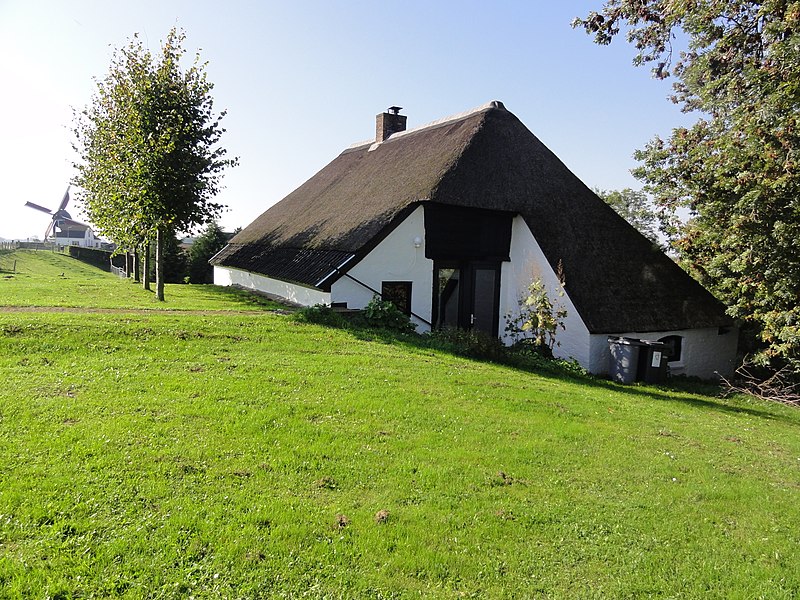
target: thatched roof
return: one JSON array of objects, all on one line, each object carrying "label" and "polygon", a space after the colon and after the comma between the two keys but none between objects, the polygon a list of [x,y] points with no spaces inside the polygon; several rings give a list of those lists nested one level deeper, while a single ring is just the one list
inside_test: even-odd
[{"label": "thatched roof", "polygon": [[430,201],[450,205],[510,211],[522,215],[554,270],[560,266],[570,298],[591,332],[654,331],[725,325],[729,322],[720,303],[589,189],[511,113],[497,101],[469,113],[414,130],[395,134],[379,145],[368,143],[347,149],[322,170],[240,232],[214,260],[217,265],[239,268],[324,289],[338,276],[336,269],[353,265],[419,203]]}]

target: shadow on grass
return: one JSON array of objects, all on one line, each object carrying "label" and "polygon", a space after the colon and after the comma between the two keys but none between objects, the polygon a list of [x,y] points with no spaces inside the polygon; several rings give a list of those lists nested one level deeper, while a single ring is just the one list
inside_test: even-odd
[{"label": "shadow on grass", "polygon": [[588,374],[574,363],[506,351],[504,355],[488,357],[475,355],[452,347],[446,347],[427,334],[407,334],[368,326],[348,321],[312,324],[339,329],[362,341],[377,342],[401,346],[413,352],[433,352],[447,354],[481,363],[493,364],[517,371],[535,374],[542,377],[589,386],[620,394],[668,402],[676,402],[699,409],[744,414],[757,418],[795,423],[800,422],[783,411],[773,410],[779,407],[766,404],[759,406],[744,406],[738,400],[722,398],[720,384],[698,380],[672,379],[656,386],[643,384],[623,385],[601,377]]},{"label": "shadow on grass", "polygon": [[769,420],[778,420],[790,423],[800,423],[800,419],[791,418],[788,413],[773,411],[779,407],[764,403],[759,406],[742,406],[737,400],[721,397],[721,386],[706,382],[699,383],[693,382],[689,384],[679,381],[668,380],[664,383],[657,386],[641,385],[623,385],[605,379],[591,378],[590,385],[623,394],[645,397],[667,402],[677,402],[700,409],[720,411],[736,414],[745,414],[758,418]]}]

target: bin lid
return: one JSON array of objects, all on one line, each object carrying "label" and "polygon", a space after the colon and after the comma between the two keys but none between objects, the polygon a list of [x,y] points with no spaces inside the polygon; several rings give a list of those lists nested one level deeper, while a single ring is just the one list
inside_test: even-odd
[{"label": "bin lid", "polygon": [[639,340],[641,344],[646,346],[654,350],[658,350],[663,351],[667,350],[671,347],[667,344],[662,342],[649,340]]}]

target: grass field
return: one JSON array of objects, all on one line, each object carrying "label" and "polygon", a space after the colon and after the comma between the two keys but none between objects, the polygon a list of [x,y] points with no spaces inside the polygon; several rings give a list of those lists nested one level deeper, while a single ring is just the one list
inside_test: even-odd
[{"label": "grass field", "polygon": [[[544,375],[456,357],[410,341],[388,342],[378,336],[299,323],[265,302],[209,286],[168,286],[166,312],[138,287],[58,254],[22,252],[0,258],[0,371],[0,598],[742,598],[796,598],[800,589],[800,411],[741,398],[726,399],[668,388],[624,387],[601,380]],[[10,307],[77,307],[70,311]],[[6,272],[16,258],[17,274]]]},{"label": "grass field", "polygon": [[130,309],[167,311],[228,310],[239,311],[257,308],[275,308],[274,304],[261,297],[211,285],[190,285],[166,284],[165,302],[156,301],[153,294],[144,292],[141,288],[130,281],[121,281],[113,275],[58,253],[47,251],[29,251],[7,252],[0,249],[0,306],[33,307],[72,307],[106,309]]}]

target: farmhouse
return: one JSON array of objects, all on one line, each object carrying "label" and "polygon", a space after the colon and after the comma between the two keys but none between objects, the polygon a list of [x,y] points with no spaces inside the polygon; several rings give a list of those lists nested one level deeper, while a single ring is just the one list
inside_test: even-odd
[{"label": "farmhouse", "polygon": [[65,219],[60,222],[53,229],[52,235],[56,244],[60,246],[77,246],[91,248],[101,248],[101,240],[95,237],[94,232],[89,226],[69,219]]},{"label": "farmhouse", "polygon": [[541,280],[567,313],[554,354],[574,359],[593,373],[608,373],[610,358],[608,336],[627,336],[656,340],[667,338],[674,348],[670,364],[673,372],[707,377],[732,371],[738,334],[714,297],[595,195],[500,102],[495,102],[409,131],[397,106],[377,116],[375,139],[348,147],[327,166],[237,234],[213,260],[216,284],[237,285],[269,293],[302,305],[333,304],[361,309],[377,294],[394,301],[423,331],[442,326],[473,328],[504,337],[506,316],[518,310],[520,297],[534,278]]}]

